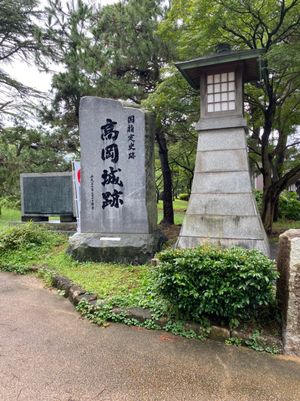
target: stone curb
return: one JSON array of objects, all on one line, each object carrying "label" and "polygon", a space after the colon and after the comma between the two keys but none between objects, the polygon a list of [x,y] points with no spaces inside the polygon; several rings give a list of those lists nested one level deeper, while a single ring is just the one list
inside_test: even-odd
[{"label": "stone curb", "polygon": [[[64,297],[69,299],[70,302],[76,306],[82,300],[87,301],[93,309],[97,309],[100,306],[105,304],[105,300],[97,299],[97,295],[86,291],[79,286],[74,284],[71,280],[63,276],[55,274],[54,273],[44,268],[40,270],[47,271],[53,275],[52,280],[52,286],[64,292]],[[226,327],[213,325],[209,327],[207,338],[215,341],[224,342],[232,338],[238,339],[244,341],[251,340],[251,334],[236,330],[232,330]],[[115,308],[111,310],[115,314],[124,314],[129,319],[134,319],[141,323],[145,322],[152,319],[151,310],[139,307],[135,307],[131,308]],[[269,335],[260,335],[256,337],[257,341],[266,346],[276,346],[281,352],[282,348],[282,342],[278,337]],[[187,332],[191,330],[199,335],[206,331],[200,324],[193,322],[185,322],[184,328]],[[153,322],[163,330],[168,321],[167,317],[164,316]],[[33,272],[39,269],[33,268]]]}]

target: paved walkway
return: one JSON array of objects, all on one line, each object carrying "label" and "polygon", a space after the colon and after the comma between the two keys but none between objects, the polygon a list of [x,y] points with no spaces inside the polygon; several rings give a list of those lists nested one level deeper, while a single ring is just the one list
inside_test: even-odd
[{"label": "paved walkway", "polygon": [[0,272],[0,401],[7,401],[182,401],[300,401],[300,362],[258,353],[246,349],[233,347],[210,341],[201,342],[173,336],[163,332],[132,328],[114,324],[106,328],[100,328],[80,318],[69,302],[55,293],[43,288],[41,282],[31,276],[22,277]]}]

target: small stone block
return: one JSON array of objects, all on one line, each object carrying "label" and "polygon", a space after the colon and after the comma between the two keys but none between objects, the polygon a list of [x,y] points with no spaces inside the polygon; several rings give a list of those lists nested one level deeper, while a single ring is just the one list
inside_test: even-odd
[{"label": "small stone block", "polygon": [[62,276],[56,275],[53,278],[53,282],[52,284],[54,287],[64,291],[65,292],[64,296],[67,297],[68,297],[70,289],[72,286],[72,282],[68,279]]},{"label": "small stone block", "polygon": [[155,266],[154,267],[159,265],[159,259],[155,258],[152,258],[151,261],[151,266]]},{"label": "small stone block", "polygon": [[84,300],[88,302],[89,303],[96,300],[97,299],[97,295],[96,294],[84,293],[86,294],[82,294],[74,297],[74,303],[75,305],[79,304],[80,301]]},{"label": "small stone block", "polygon": [[247,340],[251,337],[251,333],[247,333],[242,331],[234,330],[232,330],[230,334],[230,337],[238,338],[243,340]]},{"label": "small stone block", "polygon": [[127,314],[125,310],[126,309],[118,308],[120,307],[116,307],[114,308],[110,311],[114,314],[119,315],[117,314],[121,314],[124,313],[127,317]]},{"label": "small stone block", "polygon": [[277,265],[280,276],[277,285],[277,296],[282,314],[283,337],[284,351],[286,354],[290,354],[300,356],[300,230],[294,230],[289,230],[280,235],[278,256],[277,259]]},{"label": "small stone block", "polygon": [[139,307],[135,307],[137,308],[130,308],[126,309],[126,312],[127,318],[131,319],[135,319],[139,321],[139,322],[143,322],[147,320],[152,319],[152,316],[150,310],[141,308]]},{"label": "small stone block", "polygon": [[164,327],[167,323],[169,320],[170,319],[165,316],[163,316],[157,320],[155,320],[155,322],[159,327],[164,328]]},{"label": "small stone block", "polygon": [[74,304],[78,303],[77,300],[78,300],[78,296],[85,294],[85,290],[84,290],[80,287],[76,285],[72,285],[69,291],[69,300]]},{"label": "small stone block", "polygon": [[187,331],[193,331],[197,334],[201,334],[202,330],[202,328],[200,324],[193,322],[186,322],[184,325],[184,329]]},{"label": "small stone block", "polygon": [[217,341],[224,341],[229,338],[230,338],[230,331],[227,329],[223,327],[215,326],[211,326],[209,336],[210,339]]}]

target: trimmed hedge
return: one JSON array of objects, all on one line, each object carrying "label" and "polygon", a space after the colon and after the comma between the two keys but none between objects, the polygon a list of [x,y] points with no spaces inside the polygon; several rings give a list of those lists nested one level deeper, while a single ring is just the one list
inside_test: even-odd
[{"label": "trimmed hedge", "polygon": [[261,308],[274,302],[274,286],[277,276],[275,263],[256,250],[248,250],[241,248],[220,249],[208,246],[205,246],[193,249],[181,249],[164,251],[158,255],[160,263],[155,274],[158,291],[162,296],[172,304],[175,310],[186,318],[198,319],[205,318],[216,318],[231,321],[235,319],[247,320],[258,315]]}]

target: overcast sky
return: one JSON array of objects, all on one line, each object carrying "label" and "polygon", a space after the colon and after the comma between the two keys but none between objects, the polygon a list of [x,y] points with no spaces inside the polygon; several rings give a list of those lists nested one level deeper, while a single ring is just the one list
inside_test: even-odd
[{"label": "overcast sky", "polygon": [[[32,65],[30,66],[23,62],[17,61],[13,61],[13,63],[4,65],[4,68],[11,76],[26,85],[44,92],[50,90],[51,86],[51,74],[43,73],[38,71],[36,67]],[[94,3],[103,5],[112,4],[117,2],[120,0],[99,0]],[[47,4],[47,0],[40,0],[40,4]],[[60,0],[64,3],[67,3],[67,0]],[[54,65],[52,69],[56,69]]]}]

